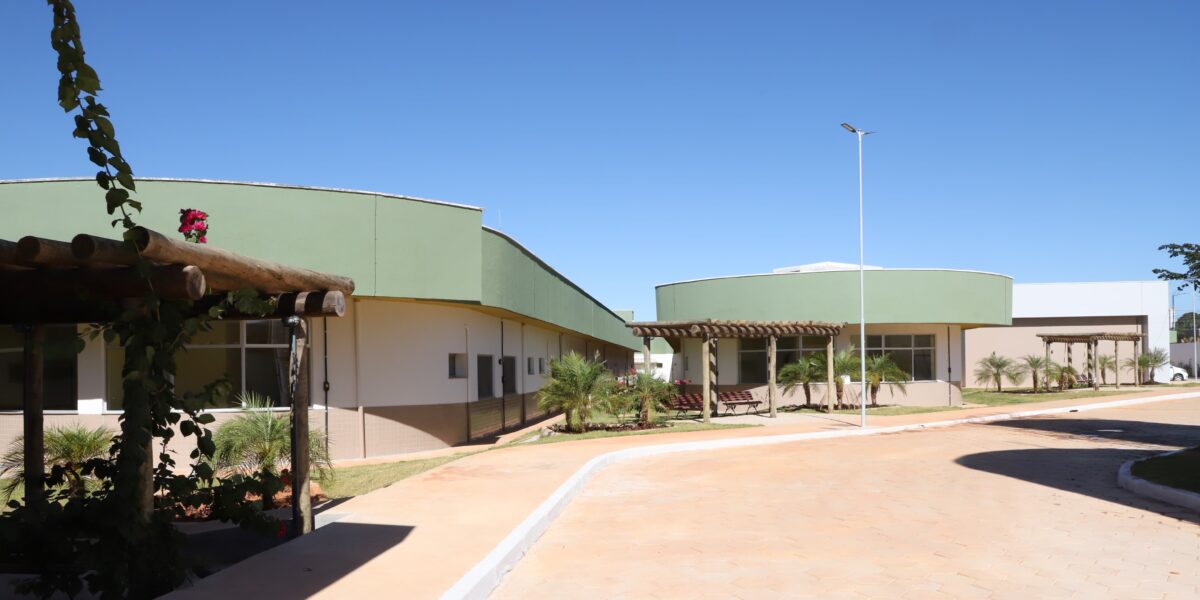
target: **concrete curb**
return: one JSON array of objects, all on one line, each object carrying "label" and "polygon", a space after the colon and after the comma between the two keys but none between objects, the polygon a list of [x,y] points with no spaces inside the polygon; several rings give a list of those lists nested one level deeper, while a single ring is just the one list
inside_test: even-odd
[{"label": "concrete curb", "polygon": [[963,424],[992,422],[1037,416],[1062,414],[1128,406],[1165,401],[1200,397],[1200,391],[1111,401],[1073,406],[1039,409],[887,427],[735,438],[643,446],[609,452],[592,458],[561,485],[479,562],[442,595],[443,600],[481,600],[488,597],[584,486],[600,470],[610,465],[634,459],[675,453],[773,445],[802,441],[878,435],[908,431],[917,431]]},{"label": "concrete curb", "polygon": [[[1197,493],[1160,484],[1132,475],[1132,464],[1148,459],[1129,460],[1122,464],[1118,471],[1117,480],[1118,486],[1135,494],[1198,512],[1200,512],[1200,493]],[[1172,455],[1182,451],[1180,450],[1157,455],[1153,458]]]}]

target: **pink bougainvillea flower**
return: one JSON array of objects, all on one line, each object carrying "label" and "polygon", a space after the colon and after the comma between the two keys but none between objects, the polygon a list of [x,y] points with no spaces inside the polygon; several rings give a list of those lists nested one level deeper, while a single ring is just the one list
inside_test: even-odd
[{"label": "pink bougainvillea flower", "polygon": [[185,239],[190,242],[203,244],[207,242],[206,235],[208,231],[208,225],[206,221],[208,217],[207,213],[196,209],[185,208],[180,210],[180,226],[178,231],[183,234]]}]

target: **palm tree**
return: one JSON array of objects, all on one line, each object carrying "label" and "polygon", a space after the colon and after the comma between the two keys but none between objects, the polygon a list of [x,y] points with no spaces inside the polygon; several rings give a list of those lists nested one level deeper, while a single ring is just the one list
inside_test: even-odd
[{"label": "palm tree", "polygon": [[[675,386],[666,381],[661,380],[646,372],[639,372],[631,379],[623,390],[623,394],[627,399],[622,401],[637,409],[638,424],[645,426],[656,420],[659,413],[665,410],[665,403],[676,394]],[[611,397],[622,396],[613,393]]]},{"label": "palm tree", "polygon": [[1100,374],[1102,380],[1102,384],[1107,385],[1107,372],[1111,370],[1115,373],[1117,371],[1118,367],[1116,359],[1114,355],[1101,355],[1097,357],[1097,363]]},{"label": "palm tree", "polygon": [[1011,359],[992,352],[990,356],[982,358],[978,361],[974,374],[977,381],[984,382],[989,385],[995,384],[997,392],[1002,391],[1002,380],[1006,379],[1014,386],[1019,384],[1024,376],[1021,367]]},{"label": "palm tree", "polygon": [[[63,466],[68,492],[74,496],[82,496],[93,477],[82,474],[83,464],[92,459],[107,456],[116,432],[107,427],[88,428],[80,424],[48,427],[44,432],[45,467],[48,472],[54,466]],[[0,490],[0,495],[9,499],[22,484],[26,476],[24,469],[24,445],[23,436],[17,436],[10,445],[7,451],[0,459],[0,478],[6,479]]]},{"label": "palm tree", "polygon": [[833,358],[833,368],[834,372],[837,403],[838,408],[843,408],[844,388],[844,378],[858,375],[862,364],[854,344],[850,344],[847,348],[835,352]]},{"label": "palm tree", "polygon": [[783,392],[788,395],[797,387],[802,387],[805,398],[805,406],[811,406],[811,384],[825,380],[826,359],[824,353],[802,355],[797,361],[784,365],[779,374],[779,381],[783,386]]},{"label": "palm tree", "polygon": [[544,385],[537,393],[538,404],[544,410],[565,412],[567,429],[574,432],[583,432],[595,406],[601,403],[605,397],[613,392],[614,380],[602,361],[589,360],[573,352],[551,361],[549,374]]},{"label": "palm tree", "polygon": [[1145,353],[1141,353],[1122,362],[1122,366],[1133,371],[1135,376],[1135,384],[1139,386],[1142,385],[1142,378],[1148,370],[1150,374],[1149,383],[1155,383],[1154,374],[1157,369],[1167,365],[1170,362],[1168,352],[1160,348]]},{"label": "palm tree", "polygon": [[906,394],[906,382],[910,375],[893,362],[889,353],[876,356],[868,356],[866,366],[866,372],[870,395],[871,406],[877,406],[877,395],[882,383],[887,382]]},{"label": "palm tree", "polygon": [[[1029,354],[1020,357],[1020,368],[1031,375],[1034,393],[1039,392],[1039,374],[1046,373],[1047,360],[1043,355]],[[1047,381],[1045,386],[1048,390],[1049,386]]]},{"label": "palm tree", "polygon": [[[291,451],[291,423],[288,414],[271,410],[274,406],[270,398],[255,392],[248,392],[237,396],[244,412],[221,424],[213,434],[213,441],[216,449],[213,456],[214,466],[248,476],[260,475],[265,479],[278,480],[282,470],[290,467]],[[317,478],[325,478],[330,474],[332,466],[327,449],[327,438],[325,432],[311,429],[309,436],[310,467]],[[273,507],[273,494],[266,492],[263,496],[263,509]]]},{"label": "palm tree", "polygon": [[1078,372],[1072,365],[1062,365],[1055,362],[1050,362],[1046,369],[1047,390],[1051,381],[1057,382],[1059,392],[1064,391],[1073,387],[1077,381],[1078,377]]}]

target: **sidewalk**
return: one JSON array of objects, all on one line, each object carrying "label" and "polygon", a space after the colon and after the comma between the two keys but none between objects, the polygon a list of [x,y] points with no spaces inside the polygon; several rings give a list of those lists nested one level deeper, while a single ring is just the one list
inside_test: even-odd
[{"label": "sidewalk", "polygon": [[[248,559],[171,595],[175,598],[208,598],[218,594],[234,597],[375,597],[438,598],[487,554],[584,463],[601,454],[636,446],[857,429],[857,415],[810,415],[778,426],[618,437],[540,445],[514,446],[473,455],[345,502],[330,510],[341,517],[309,535]],[[1037,409],[1075,406],[1188,391],[1167,389],[1125,395],[886,417],[870,417],[871,427],[886,427],[1009,413]]]}]

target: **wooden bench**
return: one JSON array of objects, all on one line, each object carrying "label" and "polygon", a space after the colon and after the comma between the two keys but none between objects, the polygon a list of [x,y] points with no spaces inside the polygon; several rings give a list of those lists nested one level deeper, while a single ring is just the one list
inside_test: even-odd
[{"label": "wooden bench", "polygon": [[746,415],[752,410],[757,411],[762,401],[754,398],[752,393],[746,389],[742,391],[726,392],[722,392],[718,394],[718,400],[725,406],[726,414],[736,414],[735,410],[737,406],[746,406]]},{"label": "wooden bench", "polygon": [[[677,394],[663,404],[669,409],[676,411],[676,419],[689,411],[701,411],[703,406],[702,394],[698,393]],[[716,406],[709,407],[714,415],[716,412]]]}]

